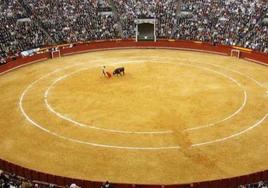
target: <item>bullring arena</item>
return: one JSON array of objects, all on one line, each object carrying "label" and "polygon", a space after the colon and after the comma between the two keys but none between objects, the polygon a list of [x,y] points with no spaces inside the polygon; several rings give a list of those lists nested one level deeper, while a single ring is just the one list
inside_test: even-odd
[{"label": "bullring arena", "polygon": [[[266,65],[251,62],[247,60],[229,56],[230,49],[222,47],[227,54],[201,47],[209,51],[199,50],[198,44],[192,43],[193,47],[188,49],[176,49],[172,46],[167,48],[153,49],[145,42],[149,49],[141,49],[134,46],[130,49],[123,45],[119,48],[95,50],[81,54],[71,53],[64,55],[62,51],[61,57],[27,65],[2,74],[0,78],[1,131],[0,158],[22,167],[44,173],[72,178],[101,182],[108,180],[115,183],[163,185],[184,184],[236,177],[263,171],[268,167],[267,151],[268,127],[268,70]],[[101,68],[104,64],[110,72],[120,66],[125,67],[126,75],[107,79],[101,73]],[[78,52],[87,52],[81,48]],[[45,59],[39,56],[38,61]]]}]

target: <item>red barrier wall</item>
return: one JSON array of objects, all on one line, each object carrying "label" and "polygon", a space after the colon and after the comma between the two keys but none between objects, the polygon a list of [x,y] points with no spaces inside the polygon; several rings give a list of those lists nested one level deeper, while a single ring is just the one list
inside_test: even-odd
[{"label": "red barrier wall", "polygon": [[[197,41],[174,41],[162,40],[155,42],[136,42],[132,40],[120,40],[116,41],[94,41],[90,42],[73,44],[71,49],[68,44],[60,47],[59,46],[60,50],[61,56],[72,55],[72,54],[83,53],[91,51],[103,50],[107,49],[130,48],[160,48],[179,49],[184,50],[205,52],[209,53],[213,53],[221,55],[230,55],[233,47],[229,46],[217,45],[215,46],[209,43],[204,43]],[[32,56],[26,57],[17,57],[17,59],[9,62],[7,64],[0,66],[0,73],[6,72],[25,65],[36,62],[43,61],[51,57],[50,51],[43,53]],[[268,64],[268,55],[262,53],[245,51],[241,50],[240,57],[257,63]]]},{"label": "red barrier wall", "polygon": [[0,73],[4,73],[20,67],[26,65],[42,61],[46,60],[51,57],[49,52],[44,52],[46,53],[37,54],[33,56],[23,57],[17,57],[17,59],[9,62],[6,64],[0,66]]},{"label": "red barrier wall", "polygon": [[[238,49],[231,46],[217,45],[213,45],[209,43],[204,43],[197,41],[174,41],[162,40],[155,42],[136,42],[132,40],[127,40],[123,41],[119,40],[120,41],[108,41],[90,42],[81,44],[77,44],[70,48],[61,48],[61,55],[65,56],[66,55],[70,55],[74,54],[107,49],[130,48],[163,48],[176,49],[192,51],[197,51],[222,55],[230,55],[232,49]],[[257,52],[252,51],[244,50],[240,47],[240,57],[258,63],[268,64],[268,54]]]},{"label": "red barrier wall", "polygon": [[[165,48],[187,50],[204,52],[209,53],[214,53],[222,55],[230,55],[233,47],[219,45],[215,46],[208,43],[197,42],[193,41],[172,41],[162,40],[155,42],[136,42],[132,40],[127,40],[123,41],[119,40],[120,41],[96,41],[92,42],[75,44],[70,47],[70,45],[59,46],[61,56],[63,56],[92,51],[123,48]],[[237,188],[239,185],[257,182],[263,180],[268,180],[268,170],[243,176],[225,179],[181,185],[168,185],[162,186],[162,185],[118,184],[112,184],[117,188],[188,188],[192,187],[199,188]],[[58,176],[35,171],[34,170],[25,168],[0,159],[0,169],[9,172],[14,173],[17,175],[22,176],[30,180],[36,180],[61,185],[70,185],[72,182],[84,188],[100,188],[102,184],[101,182],[93,182],[85,180],[81,180]],[[4,65],[0,66],[0,74],[4,74],[4,73],[19,67],[51,58],[50,52],[46,52],[44,53],[26,57],[20,57]],[[268,54],[246,51],[241,50],[240,57],[249,60],[266,65],[268,65]]]},{"label": "red barrier wall", "polygon": [[74,45],[72,48],[61,48],[61,55],[69,55],[91,51],[101,50],[105,49],[124,48],[163,48],[178,49],[196,51],[215,53],[223,55],[229,55],[230,53],[231,48],[226,46],[215,46],[211,45],[208,43],[203,43],[191,41],[176,41],[172,42],[165,40],[161,40],[157,42],[137,42],[130,40],[125,40],[123,41],[108,41],[92,42]]}]

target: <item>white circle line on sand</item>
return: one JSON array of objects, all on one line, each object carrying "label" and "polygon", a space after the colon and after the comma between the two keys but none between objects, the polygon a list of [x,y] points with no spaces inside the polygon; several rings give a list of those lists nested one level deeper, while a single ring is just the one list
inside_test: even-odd
[{"label": "white circle line on sand", "polygon": [[[203,62],[201,63],[203,64],[210,65],[218,68],[225,69],[225,70],[233,72],[241,75],[251,80],[256,83],[259,87],[264,88],[265,88],[260,82],[248,75],[240,72],[236,70],[230,69],[217,65],[209,63]],[[180,59],[175,58],[165,58],[165,60],[169,60],[176,61]]]},{"label": "white circle line on sand", "polygon": [[[191,65],[191,66],[195,67],[199,67],[201,69],[207,70],[213,72],[226,78],[230,80],[236,84],[242,91],[243,89],[243,101],[239,108],[234,112],[223,119],[215,122],[214,123],[210,123],[205,125],[201,125],[193,128],[186,129],[183,131],[192,131],[197,130],[214,126],[218,125],[218,124],[223,122],[232,118],[241,112],[245,106],[247,102],[247,92],[239,82],[233,78],[232,77],[220,72],[207,68],[200,66],[195,65]],[[189,64],[185,64],[189,66],[190,66]]]},{"label": "white circle line on sand", "polygon": [[234,117],[235,116],[240,113],[245,106],[247,102],[247,93],[248,92],[244,91],[244,100],[242,104],[242,106],[240,106],[240,108],[232,114],[225,118],[214,123],[206,124],[208,125],[199,126],[192,128],[185,129],[184,131],[192,131],[201,129],[215,126]]},{"label": "white circle line on sand", "polygon": [[88,128],[105,131],[115,133],[135,134],[162,134],[171,133],[171,131],[151,131],[145,132],[139,131],[141,132],[135,131],[127,131],[108,129],[102,128],[91,125],[84,124],[80,122],[76,121],[71,118],[65,116],[58,112],[53,108],[51,106],[48,101],[48,97],[50,90],[54,87],[56,83],[72,75],[87,69],[89,68],[83,68],[71,73],[58,78],[51,84],[45,92],[44,96],[44,100],[47,108],[49,111],[53,113],[60,118],[70,122],[78,126]]},{"label": "white circle line on sand", "polygon": [[205,64],[220,68],[233,72],[234,72],[243,76],[251,80],[256,83],[259,87],[264,88],[264,87],[260,82],[248,75],[240,72],[239,71],[230,69],[216,65],[208,63],[203,63]]},{"label": "white circle line on sand", "polygon": [[210,141],[200,143],[191,145],[193,147],[199,146],[206,145],[214,143],[222,142],[232,138],[237,137],[255,128],[261,124],[268,116],[268,112],[267,114],[256,122],[256,123],[249,127],[241,131],[229,136],[219,139],[217,139]]},{"label": "white circle line on sand", "polygon": [[[180,149],[180,146],[157,147],[133,147],[119,146],[115,146],[103,144],[92,143],[79,140],[63,136],[51,131],[43,127],[39,124],[37,123],[28,116],[24,110],[23,105],[23,103],[24,97],[27,92],[37,81],[36,79],[36,81],[30,84],[23,92],[20,98],[19,103],[19,107],[23,115],[31,124],[40,129],[52,135],[62,139],[77,143],[84,144],[96,147],[100,147],[116,149],[120,149],[137,150],[157,150],[176,149]],[[258,126],[268,117],[268,112],[262,119],[258,120],[255,124],[244,130],[232,135],[223,138],[210,141],[191,145],[191,147],[195,147],[200,146],[211,144],[225,141],[230,139],[241,135],[249,131]]]},{"label": "white circle line on sand", "polygon": [[[84,124],[80,122],[76,121],[71,118],[65,116],[58,112],[53,108],[51,106],[48,101],[49,92],[55,85],[55,84],[64,79],[79,72],[92,68],[93,67],[86,67],[88,68],[83,68],[70,73],[60,77],[53,82],[44,93],[44,99],[46,106],[49,111],[53,113],[60,118],[70,122],[80,127],[89,128],[97,130],[100,130],[114,133],[131,134],[164,134],[171,133],[173,132],[169,130],[165,131],[146,131],[148,132],[142,131],[125,131],[121,130],[107,129],[98,127],[91,125]],[[134,63],[142,63],[145,61],[138,60],[136,61],[125,61],[128,62],[123,64]],[[113,63],[109,65],[117,65],[122,63]]]},{"label": "white circle line on sand", "polygon": [[244,92],[244,99],[242,104],[238,110],[237,110],[233,113],[227,117],[221,120],[217,121],[216,122],[205,125],[199,126],[192,128],[185,129],[184,131],[192,131],[201,129],[215,126],[219,124],[232,118],[241,112],[245,106],[247,102],[247,93],[244,89],[243,94]]},{"label": "white circle line on sand", "polygon": [[[43,76],[37,80],[36,80],[27,86],[20,97],[19,104],[20,111],[21,111],[23,115],[26,119],[28,121],[33,125],[38,128],[50,134],[59,138],[67,140],[72,142],[89,145],[97,147],[111,148],[116,149],[140,150],[155,150],[174,149],[178,149],[181,147],[179,146],[159,147],[134,147],[116,146],[101,144],[92,143],[70,138],[60,135],[47,129],[43,127],[39,124],[37,123],[28,116],[23,107],[23,102],[25,95],[30,89],[35,84],[40,80],[45,78],[46,76],[47,75]],[[263,118],[259,120],[253,125],[244,130],[232,135],[223,138],[210,141],[191,145],[191,147],[195,147],[205,145],[221,142],[225,141],[230,139],[241,135],[249,131],[258,126],[268,117],[268,112]],[[60,70],[56,70],[48,74],[50,75],[54,73],[59,71]],[[78,65],[73,65],[76,66]]]},{"label": "white circle line on sand", "polygon": [[[84,70],[88,69],[90,68],[84,68],[86,69],[81,69],[68,74],[61,77],[55,80],[48,88],[45,92],[44,97],[45,104],[49,111],[53,113],[60,118],[70,122],[77,126],[100,130],[105,131],[117,133],[128,134],[168,134],[172,133],[172,131],[168,131],[148,132],[143,132],[125,131],[109,129],[102,128],[91,125],[84,124],[62,114],[56,111],[49,103],[47,98],[48,98],[50,90],[60,81],[64,80],[64,79],[77,73]],[[242,110],[245,106],[247,102],[247,93],[239,82],[231,77],[224,74],[220,72],[207,68],[201,66],[185,64],[186,63],[175,63],[178,64],[197,68],[212,72],[222,76],[230,80],[236,84],[242,91],[243,89],[243,94],[244,96],[243,101],[239,108],[234,112],[223,119],[216,122],[205,125],[203,125],[196,127],[183,130],[185,131],[192,131],[205,128],[211,127],[230,119],[242,111]]]},{"label": "white circle line on sand", "polygon": [[96,147],[100,147],[117,149],[121,149],[136,150],[154,150],[173,149],[177,149],[181,148],[179,146],[161,147],[155,147],[157,148],[151,147],[133,147],[117,146],[102,144],[93,143],[79,140],[71,138],[66,137],[49,130],[45,128],[30,118],[24,110],[23,106],[22,102],[23,104],[24,97],[27,92],[33,85],[34,84],[30,84],[24,91],[21,96],[19,103],[19,106],[21,111],[24,116],[31,124],[45,132],[59,138],[73,142],[81,144],[84,144]]},{"label": "white circle line on sand", "polygon": [[56,137],[73,142],[77,143],[84,144],[96,147],[100,147],[118,149],[138,150],[159,150],[174,149],[178,149],[181,147],[179,146],[158,147],[133,147],[121,146],[117,146],[102,144],[93,143],[79,140],[71,138],[66,137],[49,130],[45,128],[33,120],[25,111],[23,107],[23,101],[26,94],[33,86],[41,80],[55,73],[68,68],[77,66],[82,64],[76,64],[78,65],[74,65],[59,69],[56,69],[56,70],[41,77],[30,84],[25,88],[19,100],[19,108],[23,115],[26,119],[28,121],[33,125],[43,131]]},{"label": "white circle line on sand", "polygon": [[[32,119],[28,115],[25,111],[23,107],[23,101],[26,94],[32,87],[36,83],[46,77],[44,76],[36,80],[26,87],[26,89],[25,89],[20,97],[19,104],[19,108],[23,115],[26,119],[28,121],[33,125],[43,131],[56,137],[73,142],[98,147],[110,148],[117,149],[139,150],[154,150],[173,149],[177,149],[181,148],[179,146],[161,147],[132,147],[118,146],[114,146],[110,145],[93,143],[79,140],[71,138],[66,137],[49,130],[45,128],[36,122]],[[55,71],[49,74],[50,75],[59,71]]]}]

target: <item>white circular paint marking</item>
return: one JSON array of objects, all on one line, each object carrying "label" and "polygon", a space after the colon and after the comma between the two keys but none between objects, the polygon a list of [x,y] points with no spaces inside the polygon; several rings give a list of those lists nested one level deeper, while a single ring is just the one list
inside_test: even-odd
[{"label": "white circular paint marking", "polygon": [[253,81],[254,83],[255,81],[255,84],[262,88],[264,88],[264,86],[258,81],[250,76],[235,70],[230,69],[216,65],[208,63],[203,63],[205,64],[220,68],[233,72],[241,75]]},{"label": "white circular paint marking", "polygon": [[203,125],[192,128],[185,129],[184,131],[192,131],[206,128],[215,126],[234,117],[235,116],[240,113],[245,106],[247,102],[247,93],[244,89],[243,93],[244,95],[244,99],[242,104],[239,108],[238,110],[237,110],[233,113],[227,117],[221,120],[217,121],[216,122],[205,125]]},{"label": "white circular paint marking", "polygon": [[[58,70],[52,72],[47,75],[43,76],[37,80],[36,80],[26,87],[21,96],[19,102],[19,107],[23,115],[31,124],[40,129],[52,135],[62,139],[77,143],[84,144],[97,147],[111,148],[116,149],[140,150],[154,150],[175,149],[179,149],[180,147],[181,146],[176,146],[156,147],[133,147],[121,146],[117,146],[102,144],[93,143],[79,140],[71,138],[66,137],[51,131],[43,127],[28,116],[23,107],[23,101],[25,96],[29,89],[33,87],[37,82],[43,79],[49,75],[51,75],[56,72],[58,72],[62,69],[56,69]],[[230,139],[241,135],[255,128],[261,124],[268,116],[268,112],[263,118],[258,120],[255,124],[245,129],[227,137],[226,137],[219,139],[209,141],[195,144],[191,145],[191,147],[195,147],[200,146],[211,144],[225,141]],[[44,97],[47,98],[48,93],[46,93]],[[67,67],[63,69],[67,69],[68,67]],[[79,65],[75,65],[73,66],[77,66]],[[71,66],[70,67],[74,67],[72,66]]]},{"label": "white circular paint marking", "polygon": [[72,124],[76,125],[80,127],[88,128],[105,131],[115,133],[135,134],[164,134],[173,132],[171,131],[150,131],[146,132],[138,131],[124,131],[120,130],[108,129],[98,127],[91,125],[84,124],[80,122],[74,120],[70,118],[65,116],[58,112],[53,108],[52,108],[47,99],[50,91],[55,85],[57,83],[62,80],[63,80],[68,77],[84,70],[86,70],[89,68],[82,68],[84,69],[80,69],[71,73],[58,78],[51,84],[45,92],[44,97],[44,99],[46,106],[50,112],[51,112],[60,118],[72,123]]},{"label": "white circular paint marking", "polygon": [[[203,62],[201,63],[203,64],[210,65],[215,67],[227,70],[241,75],[251,80],[260,87],[263,88],[265,88],[260,82],[248,75],[240,72],[236,70],[230,69],[217,65],[209,63]],[[174,61],[179,60],[181,59],[173,58],[165,58],[165,60],[169,60]],[[199,64],[201,64],[200,62]]]},{"label": "white circular paint marking", "polygon": [[[121,130],[107,129],[98,127],[91,125],[84,124],[80,122],[74,120],[70,118],[65,116],[58,112],[53,108],[51,106],[49,103],[47,97],[48,99],[49,92],[54,86],[57,83],[62,80],[63,80],[68,77],[82,71],[92,68],[93,67],[86,67],[88,68],[83,68],[75,71],[66,75],[60,77],[53,82],[44,93],[44,99],[46,106],[50,112],[54,113],[54,114],[60,118],[70,122],[80,127],[88,128],[105,131],[114,133],[131,134],[166,134],[171,133],[173,132],[169,130],[165,131],[146,131],[148,132],[140,131],[125,131]],[[144,63],[144,61],[140,60],[136,60],[138,61],[127,61],[123,63],[126,64],[133,63],[131,64],[138,63]],[[122,63],[113,63],[109,65],[117,65]]]},{"label": "white circular paint marking", "polygon": [[[102,144],[93,143],[80,140],[67,137],[63,136],[59,134],[49,130],[45,128],[41,125],[34,121],[25,111],[23,107],[23,101],[26,94],[33,86],[34,85],[39,81],[47,77],[47,75],[45,75],[36,80],[27,86],[20,97],[19,104],[19,108],[23,115],[26,119],[28,121],[33,125],[43,131],[56,137],[73,142],[81,144],[84,144],[96,147],[100,147],[118,149],[139,150],[154,150],[173,149],[178,149],[181,147],[177,146],[161,147],[131,147],[121,146],[117,146]],[[48,75],[52,75],[54,73],[59,72],[60,69],[58,69],[54,71],[48,74]]]},{"label": "white circular paint marking", "polygon": [[[60,118],[70,122],[77,126],[100,130],[105,131],[117,133],[130,134],[168,134],[172,133],[172,131],[168,131],[148,132],[140,132],[116,130],[110,129],[100,128],[92,125],[84,124],[62,114],[56,111],[49,103],[47,98],[51,89],[54,88],[57,83],[75,74],[84,70],[88,69],[90,68],[85,68],[73,72],[63,76],[55,80],[48,88],[45,92],[45,96],[44,99],[46,106],[50,112],[54,113],[54,114]],[[243,92],[244,98],[243,96],[243,101],[239,108],[234,112],[223,119],[216,122],[192,128],[186,129],[183,131],[191,131],[205,128],[214,126],[227,120],[230,119],[239,113],[245,106],[247,102],[247,93],[240,83],[236,80],[231,77],[224,74],[220,72],[207,68],[201,67],[202,66],[191,65],[183,63],[175,63],[178,64],[197,68],[212,72],[222,76],[230,80],[236,84]]]},{"label": "white circular paint marking", "polygon": [[[25,95],[30,88],[36,83],[37,83],[37,79],[36,81],[30,84],[23,92],[20,98],[19,103],[19,107],[21,111],[24,116],[31,124],[40,129],[52,135],[62,139],[77,143],[84,144],[96,147],[100,147],[116,149],[120,149],[137,150],[157,150],[176,149],[180,149],[180,146],[176,146],[156,147],[131,147],[121,146],[117,146],[102,144],[93,143],[79,140],[71,138],[66,137],[51,131],[43,127],[30,118],[24,110],[23,106],[23,102]],[[248,128],[230,136],[206,142],[191,145],[191,147],[195,147],[200,146],[226,141],[227,140],[241,135],[249,131],[258,126],[268,117],[268,112],[263,118],[259,120],[253,125]]]},{"label": "white circular paint marking", "polygon": [[[207,68],[201,66],[185,64],[186,65],[194,67],[198,67],[198,68],[213,72],[226,78],[230,80],[236,84],[242,91],[243,89],[243,101],[239,108],[234,112],[223,119],[210,124],[202,125],[192,128],[186,129],[183,131],[192,131],[197,130],[214,126],[218,125],[218,124],[223,122],[232,118],[241,112],[242,110],[245,106],[247,102],[247,93],[245,89],[243,87],[238,81],[233,78],[232,77],[220,72]],[[184,63],[180,63],[178,64],[182,64]],[[173,62],[172,64],[174,64]]]},{"label": "white circular paint marking", "polygon": [[194,144],[191,146],[194,147],[199,146],[206,145],[214,143],[222,142],[227,140],[241,135],[255,128],[261,124],[268,116],[268,112],[267,114],[256,122],[256,123],[249,127],[232,135],[219,139],[217,139],[210,141]]}]

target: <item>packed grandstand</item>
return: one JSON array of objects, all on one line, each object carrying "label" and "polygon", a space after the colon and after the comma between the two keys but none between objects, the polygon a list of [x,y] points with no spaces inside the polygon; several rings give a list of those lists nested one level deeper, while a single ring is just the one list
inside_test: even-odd
[{"label": "packed grandstand", "polygon": [[[259,52],[268,53],[268,4],[266,0],[154,0],[45,0],[0,0],[0,24],[1,28],[0,33],[0,64],[5,62],[6,57],[19,55],[22,51],[59,44],[81,42],[94,40],[125,39],[135,38],[136,32],[136,19],[141,17],[156,18],[156,35],[158,39],[194,40],[226,45],[238,46],[252,49]],[[31,182],[13,174],[0,172],[0,187],[54,187],[56,186],[37,182]],[[241,187],[268,187],[262,182],[250,185],[241,185]]]},{"label": "packed grandstand", "polygon": [[232,45],[244,47],[263,52],[268,54],[268,28],[267,21],[268,15],[267,11],[268,7],[267,2],[263,0],[186,0],[179,1],[175,0],[91,0],[84,1],[76,0],[60,0],[56,1],[52,0],[1,0],[0,9],[1,18],[0,22],[1,26],[0,37],[0,56],[4,58],[9,55],[17,54],[22,51],[44,46],[93,40],[122,39],[135,38],[135,20],[140,17],[154,17],[156,20],[156,32],[157,38],[168,38],[184,40],[194,40],[210,42],[217,44]]}]

